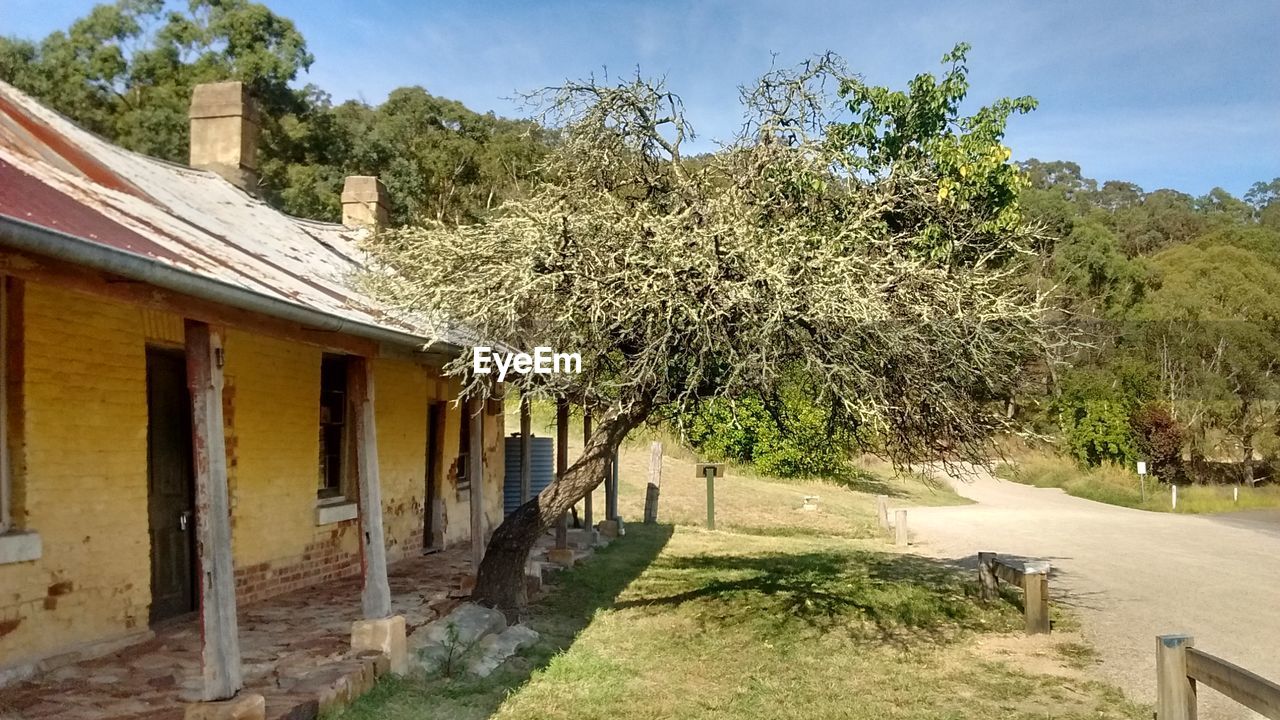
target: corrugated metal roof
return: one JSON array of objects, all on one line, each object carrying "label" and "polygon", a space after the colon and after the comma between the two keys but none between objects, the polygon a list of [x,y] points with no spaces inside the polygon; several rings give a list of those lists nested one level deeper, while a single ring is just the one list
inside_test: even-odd
[{"label": "corrugated metal roof", "polygon": [[210,172],[179,166],[122,149],[81,128],[7,84],[0,82],[0,214],[210,279],[237,286],[258,295],[295,304],[339,319],[429,339],[430,327],[394,316],[354,288],[351,278],[364,262],[357,244],[363,231],[287,216]]}]

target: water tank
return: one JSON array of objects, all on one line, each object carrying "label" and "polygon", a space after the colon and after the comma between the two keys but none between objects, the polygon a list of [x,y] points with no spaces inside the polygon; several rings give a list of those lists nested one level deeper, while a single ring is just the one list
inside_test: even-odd
[{"label": "water tank", "polygon": [[[530,497],[535,496],[554,480],[555,476],[553,438],[530,435],[531,459]],[[520,506],[521,474],[520,436],[517,432],[505,438],[504,514],[508,515]]]}]

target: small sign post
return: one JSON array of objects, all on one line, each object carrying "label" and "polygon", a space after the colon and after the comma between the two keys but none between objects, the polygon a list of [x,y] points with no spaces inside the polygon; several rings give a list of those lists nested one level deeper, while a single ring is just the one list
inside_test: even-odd
[{"label": "small sign post", "polygon": [[707,503],[707,527],[710,531],[715,529],[714,484],[716,476],[724,473],[724,463],[697,463],[695,470],[695,477],[704,477],[706,481]]},{"label": "small sign post", "polygon": [[1145,486],[1145,477],[1147,473],[1147,462],[1139,460],[1141,461],[1137,461],[1137,473],[1139,474],[1141,499],[1144,503],[1146,499]]}]

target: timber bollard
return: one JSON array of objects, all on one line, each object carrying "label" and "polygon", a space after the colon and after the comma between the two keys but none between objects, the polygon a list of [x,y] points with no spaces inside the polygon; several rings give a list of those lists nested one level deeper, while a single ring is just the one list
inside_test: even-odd
[{"label": "timber bollard", "polygon": [[1023,589],[1024,601],[1025,630],[1027,634],[1047,634],[1051,632],[1048,581],[1052,565],[1046,560],[1001,560],[995,552],[978,552],[978,565],[979,596],[981,601],[989,602],[998,598],[998,580],[1004,580]]},{"label": "timber bollard", "polygon": [[662,469],[663,446],[661,442],[656,441],[651,444],[651,456],[649,470],[648,484],[646,490],[644,513],[644,524],[656,524],[657,517]]},{"label": "timber bollard", "polygon": [[978,556],[978,572],[980,600],[987,602],[995,600],[998,596],[997,578],[995,574],[993,564],[997,553],[979,551]]},{"label": "timber bollard", "polygon": [[721,463],[696,463],[695,468],[695,477],[704,477],[706,481],[707,503],[707,529],[715,530],[714,483],[718,474],[723,476],[725,466]]},{"label": "timber bollard", "polygon": [[895,513],[895,544],[899,546],[907,546],[909,543],[909,537],[907,523],[907,510],[897,510]]},{"label": "timber bollard", "polygon": [[888,517],[888,499],[886,495],[877,495],[876,500],[877,514],[880,527],[885,530],[889,529],[890,525]]},{"label": "timber bollard", "polygon": [[1194,639],[1187,635],[1167,635],[1157,637],[1157,717],[1161,720],[1193,720],[1197,717],[1195,681],[1188,677],[1187,656],[1187,649],[1194,646]]}]

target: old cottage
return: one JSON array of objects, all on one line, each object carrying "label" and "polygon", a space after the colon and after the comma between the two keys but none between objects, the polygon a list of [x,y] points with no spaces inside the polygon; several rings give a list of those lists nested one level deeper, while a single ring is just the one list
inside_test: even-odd
[{"label": "old cottage", "polygon": [[[386,191],[375,178],[349,178],[343,196],[344,224],[325,224],[282,215],[254,196],[258,123],[253,104],[238,82],[197,87],[191,109],[191,167],[173,165],[117,148],[0,82],[0,435],[0,685],[58,666],[59,657],[85,658],[145,638],[159,622],[196,613],[201,618],[205,700],[231,697],[239,687],[236,607],[289,591],[363,573],[363,619],[375,622],[388,617],[386,563],[483,538],[502,518],[502,417],[497,407],[474,413],[454,403],[457,387],[438,370],[461,343],[427,344],[427,330],[390,314],[352,287],[351,275],[362,266],[357,240],[385,217]],[[370,642],[385,643],[385,627],[371,627]]]}]

